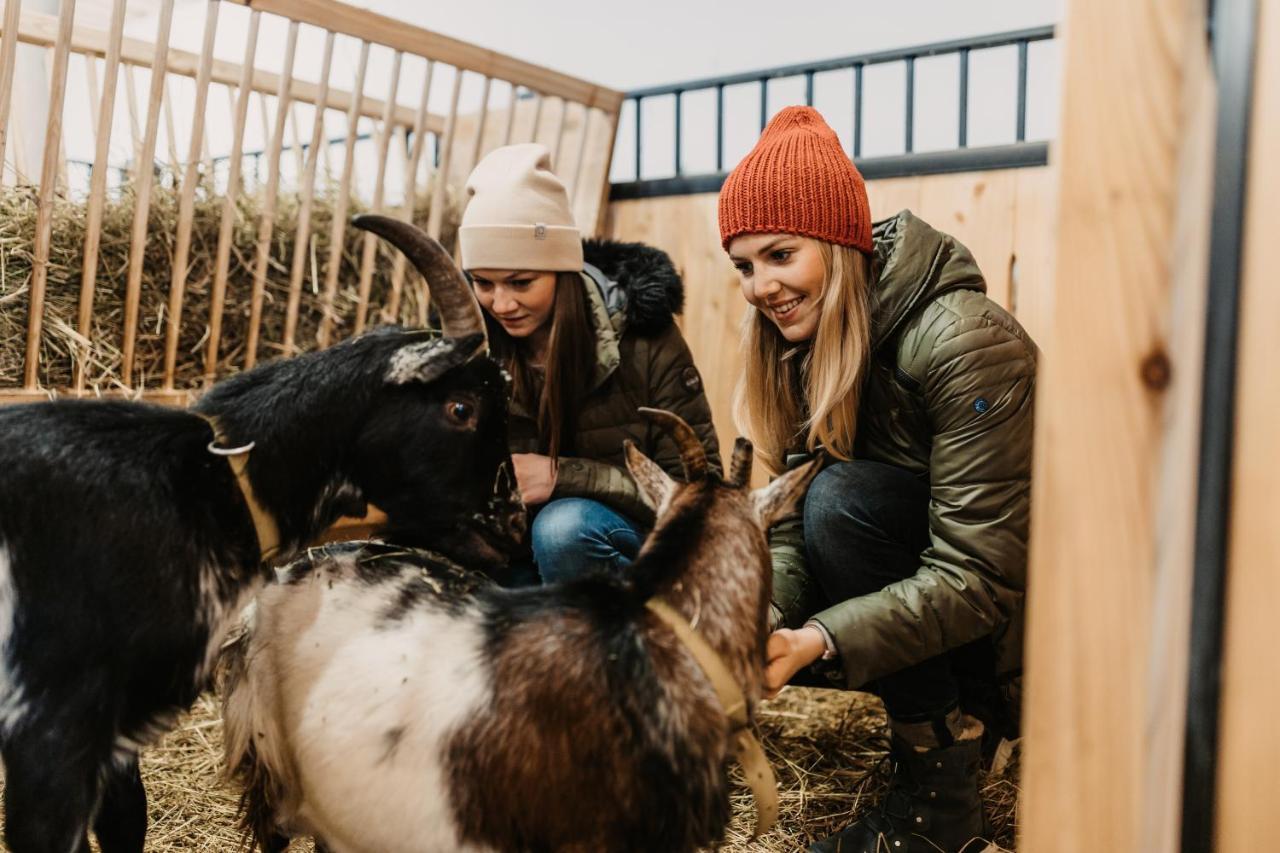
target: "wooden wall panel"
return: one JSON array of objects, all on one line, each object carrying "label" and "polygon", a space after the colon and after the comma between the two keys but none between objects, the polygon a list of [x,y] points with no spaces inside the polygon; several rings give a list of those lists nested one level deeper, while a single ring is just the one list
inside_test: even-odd
[{"label": "wooden wall panel", "polygon": [[1275,849],[1280,838],[1280,811],[1275,808],[1276,791],[1280,790],[1280,730],[1274,722],[1280,703],[1280,636],[1275,613],[1280,597],[1280,526],[1275,521],[1274,501],[1280,487],[1280,336],[1277,331],[1280,314],[1280,289],[1274,280],[1280,265],[1280,244],[1275,237],[1276,222],[1280,221],[1280,164],[1274,155],[1280,140],[1280,1],[1262,0],[1260,8],[1245,241],[1231,537],[1227,597],[1216,841],[1218,851]]}]

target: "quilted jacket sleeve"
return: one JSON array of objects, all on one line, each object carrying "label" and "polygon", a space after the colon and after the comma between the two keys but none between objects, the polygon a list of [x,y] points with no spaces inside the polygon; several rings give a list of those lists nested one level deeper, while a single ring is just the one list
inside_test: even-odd
[{"label": "quilted jacket sleeve", "polygon": [[840,653],[849,686],[856,687],[994,632],[1021,606],[1024,592],[1030,504],[1030,479],[1036,353],[1033,344],[988,314],[958,316],[939,332],[928,354],[922,390],[932,430],[929,519],[930,539],[917,573],[880,591],[836,604],[814,617],[832,634]]}]

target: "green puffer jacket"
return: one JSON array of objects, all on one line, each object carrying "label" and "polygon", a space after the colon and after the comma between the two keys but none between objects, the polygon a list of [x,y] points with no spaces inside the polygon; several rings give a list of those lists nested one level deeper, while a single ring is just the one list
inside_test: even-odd
[{"label": "green puffer jacket", "polygon": [[[683,307],[684,289],[680,278],[665,252],[640,244],[589,239],[583,243],[587,266],[582,279],[588,295],[597,341],[595,370],[577,422],[573,457],[560,457],[553,499],[574,496],[599,500],[647,527],[653,516],[625,468],[623,442],[628,439],[675,478],[682,478],[678,449],[670,437],[636,412],[640,406],[668,409],[682,417],[697,432],[713,464],[719,466],[718,445],[703,384],[687,346],[673,318]],[[533,412],[514,400],[510,412],[510,446],[513,453],[543,453]]]},{"label": "green puffer jacket", "polygon": [[860,407],[854,457],[882,462],[930,477],[929,546],[921,555],[918,573],[875,593],[840,602],[821,610],[806,568],[802,522],[798,516],[776,525],[770,536],[774,567],[774,600],[786,625],[796,628],[811,617],[827,628],[837,646],[848,687],[857,689],[878,678],[990,634],[996,641],[998,673],[1016,674],[1020,661],[1029,515],[1036,346],[1014,318],[985,296],[985,282],[970,252],[958,242],[905,211],[874,225],[871,361]]}]

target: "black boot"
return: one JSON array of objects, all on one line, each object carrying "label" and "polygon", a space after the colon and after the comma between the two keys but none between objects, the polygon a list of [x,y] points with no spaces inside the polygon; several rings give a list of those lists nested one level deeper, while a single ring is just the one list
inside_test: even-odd
[{"label": "black boot", "polygon": [[984,849],[986,843],[980,840],[987,830],[978,789],[977,775],[981,752],[981,737],[956,741],[952,745],[921,752],[896,735],[891,742],[890,758],[894,763],[889,790],[881,804],[870,813],[840,832],[811,846],[810,853],[970,853]]}]

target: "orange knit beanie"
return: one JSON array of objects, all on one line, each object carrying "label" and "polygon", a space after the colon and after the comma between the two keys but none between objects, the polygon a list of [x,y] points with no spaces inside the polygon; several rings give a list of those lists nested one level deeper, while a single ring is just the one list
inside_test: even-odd
[{"label": "orange knit beanie", "polygon": [[837,136],[814,108],[802,106],[785,107],[770,121],[753,149],[726,178],[719,196],[719,224],[723,247],[727,250],[730,242],[738,235],[756,233],[794,233],[858,249],[869,254],[872,250],[871,221],[864,180],[845,152]]}]

